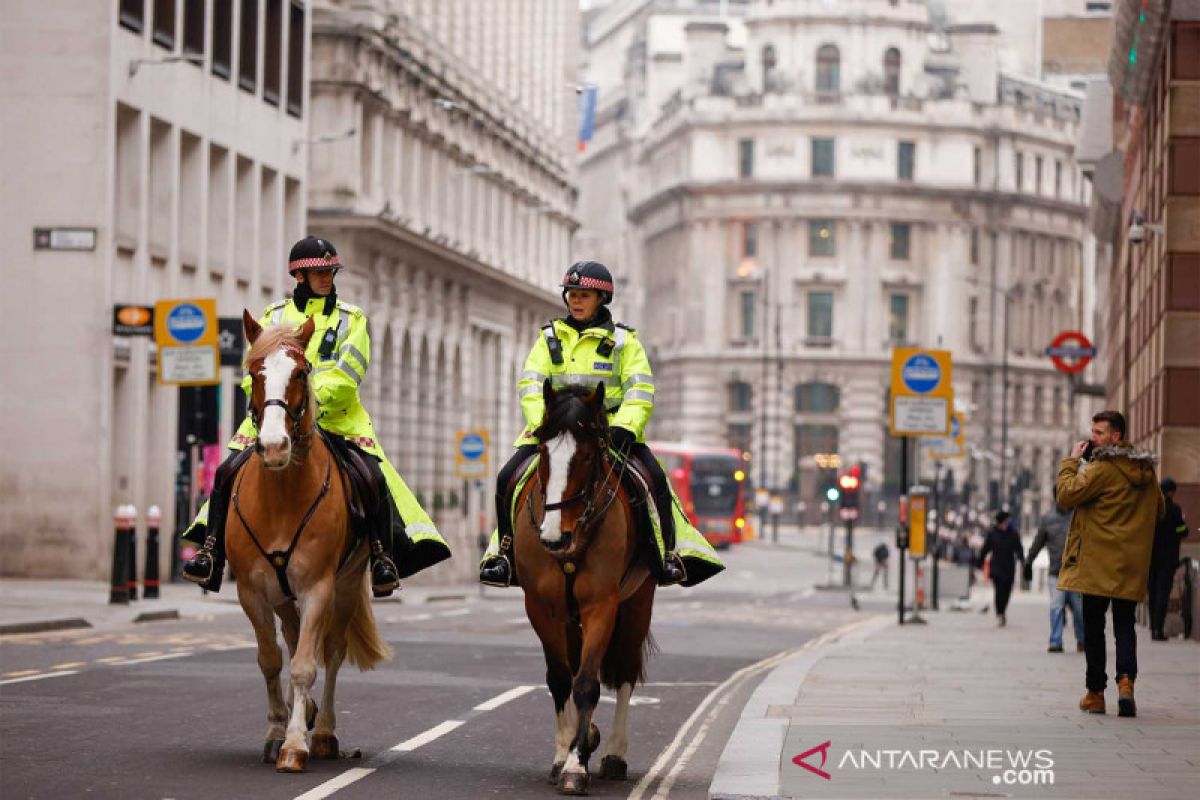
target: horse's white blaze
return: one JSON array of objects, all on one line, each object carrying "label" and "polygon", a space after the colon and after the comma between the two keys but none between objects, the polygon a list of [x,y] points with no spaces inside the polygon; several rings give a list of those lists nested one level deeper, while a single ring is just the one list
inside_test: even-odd
[{"label": "horse's white blaze", "polygon": [[632,684],[627,683],[620,685],[616,699],[616,708],[611,731],[607,739],[606,756],[612,756],[624,760],[628,749],[627,717],[633,688]]},{"label": "horse's white blaze", "polygon": [[[556,503],[562,500],[566,490],[570,462],[576,451],[576,441],[570,433],[563,433],[547,444],[547,455],[549,462],[549,481],[546,495],[547,503]],[[555,544],[562,540],[561,523],[561,511],[546,511],[541,528],[541,539],[546,543]]]},{"label": "horse's white blaze", "polygon": [[[285,400],[287,387],[296,362],[281,349],[270,354],[264,361],[264,400]],[[264,447],[281,445],[286,439],[286,417],[283,409],[275,405],[265,408],[262,414],[262,423],[259,433],[259,439]]]}]

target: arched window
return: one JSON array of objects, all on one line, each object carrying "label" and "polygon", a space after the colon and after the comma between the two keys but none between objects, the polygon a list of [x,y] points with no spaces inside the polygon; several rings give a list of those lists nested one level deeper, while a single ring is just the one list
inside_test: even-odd
[{"label": "arched window", "polygon": [[728,384],[729,410],[733,412],[741,412],[753,410],[753,391],[750,384],[742,381],[733,381]]},{"label": "arched window", "polygon": [[885,52],[883,65],[884,73],[884,90],[887,95],[899,95],[900,83],[901,54],[897,48],[890,48]]},{"label": "arched window", "polygon": [[817,53],[816,66],[816,92],[821,93],[836,93],[840,91],[840,55],[837,46],[827,44],[820,47]]},{"label": "arched window", "polygon": [[795,385],[795,411],[799,413],[831,413],[837,411],[840,401],[840,389],[835,385],[816,382]]},{"label": "arched window", "polygon": [[763,47],[761,53],[761,57],[763,76],[763,87],[764,91],[768,92],[773,90],[777,81],[777,76],[775,72],[777,65],[777,55],[775,47],[769,44]]}]

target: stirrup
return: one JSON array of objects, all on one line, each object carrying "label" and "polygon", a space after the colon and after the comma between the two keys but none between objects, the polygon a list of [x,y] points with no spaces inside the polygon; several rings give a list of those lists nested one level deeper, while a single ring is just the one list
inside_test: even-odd
[{"label": "stirrup", "polygon": [[[383,551],[380,542],[374,542],[371,567],[372,589],[373,595],[378,598],[390,596],[400,585],[398,569],[391,557]],[[382,569],[388,573],[382,582],[375,583],[376,573]]]},{"label": "stirrup", "polygon": [[[680,556],[674,551],[668,551],[664,557],[663,562],[663,572],[659,579],[659,585],[664,586],[677,585],[687,582],[687,570]],[[671,566],[675,567],[678,572],[678,577],[668,577],[668,571]]]},{"label": "stirrup", "polygon": [[[512,586],[513,571],[511,562],[507,556],[503,554],[496,554],[490,558],[488,564],[481,568],[479,579],[482,584],[499,588],[507,588]],[[489,572],[500,567],[501,562],[506,568],[506,577],[503,581],[496,579],[492,579],[488,577]]]},{"label": "stirrup", "polygon": [[[213,551],[216,544],[215,535],[209,534],[194,556],[185,563],[181,571],[184,578],[189,581],[203,586],[212,580],[216,565],[216,559]],[[194,568],[202,558],[207,560],[207,571],[203,573],[197,573],[189,572],[189,568]]]}]

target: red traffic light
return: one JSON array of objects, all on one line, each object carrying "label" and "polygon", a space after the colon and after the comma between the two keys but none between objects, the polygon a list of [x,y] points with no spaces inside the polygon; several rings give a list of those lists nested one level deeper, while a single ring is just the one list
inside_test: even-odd
[{"label": "red traffic light", "polygon": [[852,473],[843,474],[839,479],[839,485],[844,492],[856,491],[859,487],[860,483],[859,477]]}]

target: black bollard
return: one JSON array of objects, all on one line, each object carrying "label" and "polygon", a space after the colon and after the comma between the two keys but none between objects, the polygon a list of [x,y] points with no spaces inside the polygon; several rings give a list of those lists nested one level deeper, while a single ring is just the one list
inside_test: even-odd
[{"label": "black bollard", "polygon": [[147,512],[147,523],[146,546],[143,585],[143,598],[148,599],[156,599],[160,597],[159,580],[159,532],[162,518],[161,511],[158,506],[152,505]]},{"label": "black bollard", "polygon": [[138,595],[136,562],[136,528],[137,512],[135,506],[128,505],[129,519],[127,542],[128,551],[127,574],[128,596],[130,601],[137,601]]},{"label": "black bollard", "polygon": [[110,604],[129,604],[128,585],[128,577],[130,573],[130,566],[128,562],[129,546],[128,547],[129,529],[131,524],[126,505],[117,506],[114,516],[114,527],[115,531],[111,580]]}]

